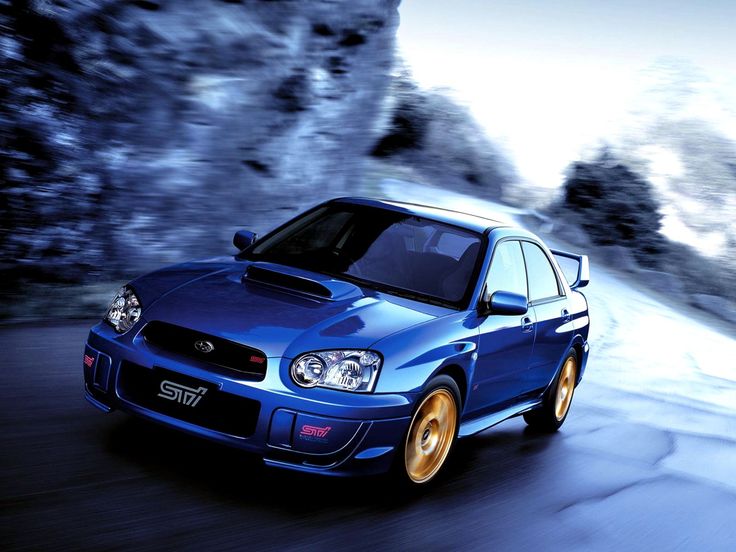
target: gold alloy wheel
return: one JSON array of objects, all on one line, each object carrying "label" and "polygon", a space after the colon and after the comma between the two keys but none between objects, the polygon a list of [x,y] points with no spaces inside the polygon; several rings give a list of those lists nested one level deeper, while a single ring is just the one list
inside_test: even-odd
[{"label": "gold alloy wheel", "polygon": [[574,357],[570,356],[566,361],[561,372],[557,387],[555,401],[555,415],[558,422],[562,421],[567,413],[571,402],[575,386],[576,366],[576,362]]},{"label": "gold alloy wheel", "polygon": [[452,392],[444,388],[439,388],[428,395],[417,410],[412,420],[405,444],[405,465],[408,476],[414,483],[423,483],[431,479],[437,472],[444,462],[449,452],[455,436],[457,421],[457,409],[456,400]]}]

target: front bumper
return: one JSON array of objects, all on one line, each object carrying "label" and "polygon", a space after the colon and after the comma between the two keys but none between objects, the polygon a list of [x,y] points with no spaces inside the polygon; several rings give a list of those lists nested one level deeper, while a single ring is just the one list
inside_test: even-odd
[{"label": "front bumper", "polygon": [[[145,341],[140,334],[140,325],[128,334],[118,335],[106,324],[100,323],[90,331],[84,357],[85,396],[93,405],[106,412],[118,409],[197,435],[246,450],[261,456],[267,464],[302,471],[341,475],[368,475],[387,471],[407,429],[416,396],[412,394],[359,394],[319,388],[303,389],[293,383],[288,373],[291,358],[268,358],[265,378],[261,381],[250,381],[237,372],[157,349]],[[221,399],[233,405],[231,410],[210,410],[204,417],[205,409]],[[162,385],[160,393],[142,391],[141,383],[149,380]],[[183,404],[177,404],[159,398],[169,393]],[[170,384],[177,387],[163,389]]]}]

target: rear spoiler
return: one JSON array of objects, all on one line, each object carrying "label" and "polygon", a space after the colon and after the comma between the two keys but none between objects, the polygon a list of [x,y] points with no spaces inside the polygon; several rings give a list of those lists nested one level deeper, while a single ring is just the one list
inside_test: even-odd
[{"label": "rear spoiler", "polygon": [[578,263],[576,280],[569,285],[573,290],[587,286],[590,280],[590,273],[588,255],[580,255],[558,250],[550,249],[551,253],[555,256],[573,260]]}]

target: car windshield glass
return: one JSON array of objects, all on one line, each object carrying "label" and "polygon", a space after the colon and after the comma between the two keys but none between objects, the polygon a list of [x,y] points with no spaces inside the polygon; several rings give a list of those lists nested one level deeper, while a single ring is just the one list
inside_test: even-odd
[{"label": "car windshield glass", "polygon": [[481,244],[481,234],[454,226],[403,212],[358,205],[333,203],[310,212],[292,221],[264,238],[245,254],[247,259],[277,263],[309,270],[348,280],[371,288],[428,302],[459,308],[466,304],[472,291],[471,283],[475,280]]}]

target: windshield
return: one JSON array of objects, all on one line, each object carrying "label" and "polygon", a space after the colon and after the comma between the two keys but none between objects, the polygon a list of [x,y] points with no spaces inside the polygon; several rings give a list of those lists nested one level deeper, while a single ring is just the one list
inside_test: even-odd
[{"label": "windshield", "polygon": [[469,299],[476,273],[481,245],[481,235],[458,227],[396,211],[351,204],[333,203],[319,208],[293,220],[266,237],[244,254],[248,260],[273,262],[329,275],[382,291],[455,308],[462,308]]}]

